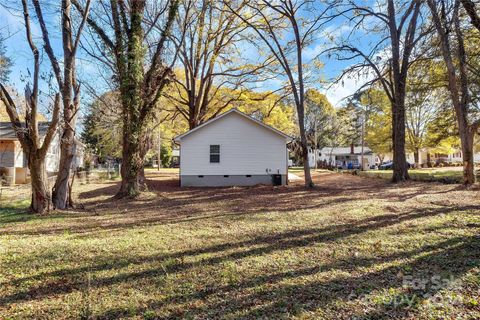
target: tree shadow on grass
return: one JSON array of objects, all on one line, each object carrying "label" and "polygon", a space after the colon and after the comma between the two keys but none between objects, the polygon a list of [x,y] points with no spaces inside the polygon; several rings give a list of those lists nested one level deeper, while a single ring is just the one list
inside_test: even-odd
[{"label": "tree shadow on grass", "polygon": [[[268,212],[280,214],[303,210],[316,210],[357,201],[377,199],[386,204],[391,202],[406,201],[420,194],[428,195],[441,192],[423,184],[410,183],[397,186],[386,183],[385,181],[332,173],[323,173],[316,176],[317,188],[311,190],[305,189],[300,183],[284,187],[261,186],[249,187],[210,188],[180,188],[177,180],[170,174],[163,174],[160,180],[148,180],[150,192],[147,196],[132,200],[111,200],[118,187],[118,182],[109,182],[96,189],[79,193],[79,199],[85,206],[85,210],[70,211],[64,225],[50,225],[46,224],[24,228],[14,228],[5,230],[5,234],[22,235],[54,234],[67,232],[85,236],[101,231],[112,231],[158,224],[167,224],[187,222],[223,217],[240,218],[251,214]],[[46,217],[56,218],[56,213]]]},{"label": "tree shadow on grass", "polygon": [[[365,195],[356,195],[349,189],[342,190],[334,187],[327,187],[311,190],[307,190],[301,186],[276,187],[268,186],[262,186],[235,188],[181,188],[177,186],[173,186],[172,179],[167,180],[153,181],[155,189],[151,186],[151,193],[149,198],[142,198],[131,200],[121,200],[113,201],[109,198],[98,201],[99,196],[113,196],[116,189],[115,183],[90,191],[79,194],[79,199],[84,202],[86,210],[69,213],[71,223],[59,226],[41,226],[36,228],[7,230],[7,234],[18,235],[54,234],[68,231],[69,233],[84,234],[101,230],[117,230],[132,227],[138,227],[157,224],[177,223],[222,217],[236,217],[265,212],[275,212],[279,213],[313,209],[319,209],[356,200],[360,197],[369,198]],[[357,193],[368,190],[368,186],[358,185],[354,187]]]},{"label": "tree shadow on grass", "polygon": [[2,225],[4,225],[10,223],[24,222],[27,221],[37,219],[38,217],[34,215],[28,213],[28,208],[22,209],[17,208],[19,207],[10,207],[6,206],[8,207],[2,207],[0,210],[0,229]]},{"label": "tree shadow on grass", "polygon": [[[51,219],[51,216],[47,215],[41,215],[35,214],[29,211],[29,205],[26,201],[22,201],[17,204],[9,205],[0,207],[0,230],[5,226],[9,224],[19,223],[31,221],[36,220],[44,220]],[[66,217],[62,214],[58,214],[53,218],[61,218]],[[0,231],[0,234],[4,234],[4,232]]]},{"label": "tree shadow on grass", "polygon": [[[364,313],[353,308],[346,307],[338,313],[330,315],[336,319],[351,319],[355,317],[362,319],[402,318],[415,313],[415,309],[426,297],[437,295],[444,287],[433,287],[428,282],[425,289],[415,290],[411,287],[404,287],[406,278],[399,276],[399,272],[409,269],[411,278],[429,282],[434,276],[443,279],[458,279],[479,264],[480,240],[477,236],[452,238],[434,245],[428,245],[411,251],[393,254],[380,258],[353,258],[296,270],[287,272],[276,273],[245,279],[236,284],[205,288],[189,294],[179,294],[163,300],[152,302],[135,310],[136,314],[140,315],[144,312],[157,309],[169,304],[178,306],[173,313],[160,315],[158,319],[204,318],[221,319],[225,318],[272,319],[284,319],[305,312],[313,312],[319,309],[330,308],[334,302],[342,301],[355,304],[368,303],[370,311]],[[339,269],[348,274],[331,279],[317,280],[303,284],[292,284],[284,283],[294,279]],[[97,316],[98,319],[114,319],[127,315],[132,311],[114,307]],[[410,259],[410,261],[391,266],[372,272],[361,272],[360,268],[371,267],[378,263],[394,262],[400,259]],[[370,295],[380,294],[391,289],[397,289],[401,292],[395,297],[387,297],[381,301],[369,300]],[[181,308],[182,304],[194,301],[199,300],[205,302],[199,307]],[[220,297],[220,302],[216,299],[208,300],[211,296]],[[192,306],[198,305],[192,302]]]},{"label": "tree shadow on grass", "polygon": [[[135,264],[151,263],[160,265],[146,270],[132,273],[118,273],[114,276],[96,279],[92,286],[101,287],[142,279],[149,279],[165,272],[165,264],[168,260],[167,273],[184,272],[199,265],[206,266],[215,266],[226,262],[239,260],[248,257],[264,255],[280,251],[304,247],[317,243],[333,243],[338,240],[355,235],[359,235],[372,230],[394,226],[400,223],[447,213],[454,211],[471,210],[479,210],[480,206],[466,206],[462,208],[440,208],[429,210],[420,210],[399,214],[388,214],[371,217],[359,221],[326,227],[295,230],[259,236],[241,242],[229,242],[208,247],[178,252],[139,257],[125,258],[120,261],[111,261],[95,265],[72,269],[64,269],[11,281],[10,285],[17,287],[22,287],[22,282],[35,280],[46,279],[53,277],[58,279],[29,289],[6,296],[0,298],[0,305],[45,298],[54,295],[68,293],[82,288],[84,284],[83,274],[90,272],[97,272],[109,270],[120,270],[125,267]],[[184,258],[190,258],[206,254],[221,254],[202,259],[201,262],[186,262]]]},{"label": "tree shadow on grass", "polygon": [[[471,237],[457,238],[446,241],[434,246],[430,246],[418,252],[403,254],[401,258],[409,258],[412,254],[419,255],[411,262],[397,266],[391,266],[376,272],[366,273],[357,273],[351,276],[324,281],[313,282],[306,285],[282,285],[273,290],[263,290],[237,301],[231,300],[219,305],[209,305],[202,311],[218,310],[220,318],[248,308],[251,309],[244,314],[246,318],[268,317],[277,319],[286,314],[295,314],[306,311],[313,311],[336,300],[341,300],[357,299],[362,296],[366,297],[372,293],[393,288],[402,289],[404,279],[398,276],[399,272],[408,268],[413,277],[423,281],[437,275],[443,279],[450,277],[459,278],[479,264],[480,242],[479,237],[473,236]],[[412,311],[411,306],[407,304],[395,305],[395,301],[387,300],[378,305],[377,312],[386,317],[401,317]],[[370,266],[377,261],[366,262],[361,260],[358,262],[353,259],[352,263],[355,267]],[[435,295],[441,288],[428,288],[428,294]],[[418,299],[427,291],[420,290]],[[406,290],[406,294],[411,294],[410,290]],[[387,261],[392,258],[387,257]]]},{"label": "tree shadow on grass", "polygon": [[[341,197],[326,199],[300,207],[292,203],[292,199],[286,199],[275,202],[271,199],[275,195],[268,195],[257,200],[261,203],[239,199],[226,201],[227,200],[210,199],[211,203],[206,199],[201,203],[195,200],[179,199],[154,200],[143,203],[130,203],[127,208],[121,205],[115,208],[110,208],[108,212],[68,214],[61,217],[67,217],[67,223],[60,225],[51,225],[37,226],[31,229],[21,229],[5,230],[4,235],[34,235],[67,233],[75,234],[79,237],[89,237],[94,232],[117,231],[123,231],[128,228],[137,228],[156,225],[175,224],[194,222],[200,220],[222,218],[234,219],[260,213],[275,212],[279,214],[296,210],[319,209],[340,204],[344,204],[353,199],[346,197]],[[216,200],[222,203],[215,204]],[[56,216],[48,216],[52,219]]]}]

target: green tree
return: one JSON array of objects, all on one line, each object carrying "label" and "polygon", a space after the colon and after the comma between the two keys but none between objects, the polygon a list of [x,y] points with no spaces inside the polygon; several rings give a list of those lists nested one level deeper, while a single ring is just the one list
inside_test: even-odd
[{"label": "green tree", "polygon": [[[180,56],[179,67],[175,70],[176,76],[174,80],[175,90],[181,94],[169,95],[176,103],[175,107],[188,122],[191,129],[227,110],[233,102],[241,99],[247,83],[255,81],[258,73],[262,70],[263,64],[255,65],[250,64],[250,58],[241,51],[245,49],[244,34],[245,25],[235,13],[229,12],[226,1],[200,0],[181,0],[179,14],[175,24],[176,31],[170,36]],[[242,10],[246,3],[242,3],[236,10]]]},{"label": "green tree", "polygon": [[[401,182],[409,179],[405,147],[405,109],[406,87],[409,69],[419,56],[420,50],[416,50],[422,43],[422,39],[428,32],[428,26],[422,18],[422,12],[423,0],[403,1],[389,0],[376,2],[375,6],[365,5],[365,1],[341,1],[331,0],[336,12],[333,16],[347,21],[352,28],[352,32],[338,42],[338,45],[328,49],[327,52],[337,54],[340,60],[353,62],[344,71],[341,76],[362,75],[372,73],[375,78],[367,83],[364,88],[375,83],[379,83],[390,101],[392,120],[392,136],[393,156],[395,164],[392,176],[392,182]],[[374,34],[371,45],[364,45],[365,34]]]},{"label": "green tree", "polygon": [[445,103],[446,97],[443,90],[439,86],[440,79],[444,72],[432,59],[418,62],[411,68],[408,80],[405,104],[406,110],[406,121],[407,149],[414,153],[415,166],[420,166],[419,159],[420,149],[428,146],[428,128],[431,122],[436,118],[441,105]]},{"label": "green tree", "polygon": [[[179,0],[171,0],[159,1],[154,4],[145,0],[130,1],[128,7],[124,1],[111,1],[107,4],[98,0],[92,7],[92,18],[87,20],[92,36],[88,39],[95,48],[101,47],[103,50],[90,51],[89,54],[111,69],[114,76],[116,90],[120,93],[122,124],[122,161],[121,172],[122,180],[120,188],[116,196],[120,198],[137,196],[145,186],[143,176],[144,159],[150,140],[148,128],[153,116],[155,107],[157,107],[164,89],[172,79],[174,65],[177,56],[176,51],[171,55],[167,53],[168,41],[178,10]],[[78,0],[71,1],[82,15],[86,16],[86,10]],[[174,61],[167,61],[170,57]]]},{"label": "green tree", "polygon": [[449,105],[444,105],[437,113],[434,119],[428,124],[427,129],[426,141],[425,143],[431,152],[445,153],[447,154],[459,149],[461,144],[460,142],[457,123],[455,117],[455,113]]},{"label": "green tree", "polygon": [[346,106],[338,109],[336,113],[336,122],[335,126],[338,128],[335,133],[337,144],[338,146],[343,145],[356,145],[360,143],[361,137],[361,128],[362,124],[361,121],[360,112],[357,107],[353,102],[349,102]]},{"label": "green tree", "polygon": [[88,111],[83,123],[84,127],[81,136],[90,152],[98,156],[100,161],[102,162],[111,157],[117,158],[121,158],[121,149],[118,147],[121,143],[121,136],[122,123],[121,116],[117,111],[120,107],[118,94],[109,92],[103,95],[97,99],[89,106]]},{"label": "green tree", "polygon": [[266,124],[292,136],[298,136],[298,130],[295,124],[295,108],[289,100],[272,92],[260,92],[247,90],[243,92],[240,99],[231,104],[241,111],[252,116]]},{"label": "green tree", "polygon": [[373,88],[366,91],[361,95],[360,102],[363,106],[369,110],[368,116],[365,123],[365,141],[371,150],[376,153],[382,162],[386,154],[391,153],[392,151],[392,126],[390,102],[384,92]]},{"label": "green tree", "polygon": [[[296,107],[301,148],[302,152],[303,163],[308,163],[308,144],[305,126],[305,97],[307,74],[304,69],[306,62],[304,58],[304,51],[311,42],[316,33],[325,26],[322,22],[325,17],[325,11],[316,10],[316,6],[311,6],[311,0],[274,2],[265,0],[259,1],[250,1],[246,0],[239,3],[245,4],[244,10],[238,11],[238,6],[234,7],[234,3],[226,2],[229,10],[242,20],[256,36],[255,43],[260,42],[270,54],[271,59],[276,62],[281,71],[276,74],[285,76],[287,91],[291,96]],[[304,180],[306,188],[314,188],[309,165],[304,165]]]},{"label": "green tree", "polygon": [[480,119],[475,97],[471,90],[478,88],[478,45],[470,45],[470,34],[477,32],[470,25],[465,23],[465,16],[461,10],[461,5],[459,1],[442,1],[441,6],[437,1],[428,0],[432,21],[435,27],[441,53],[446,68],[446,86],[450,94],[451,103],[455,112],[463,157],[463,181],[466,186],[475,183],[474,156],[475,137],[480,127]]},{"label": "green tree", "polygon": [[[108,92],[96,98],[94,102],[89,106],[83,125],[82,139],[88,147],[91,153],[99,157],[101,162],[110,157],[121,158],[122,154],[122,150],[118,147],[122,142],[122,116],[118,111],[121,107],[120,94],[117,92]],[[141,153],[141,157],[147,162],[154,157],[156,160],[160,137],[162,150],[161,155],[163,163],[169,163],[170,157],[163,158],[171,153],[173,137],[188,130],[188,126],[185,120],[181,117],[177,117],[174,110],[168,110],[170,99],[164,97],[152,112],[152,116],[149,122],[145,124],[145,142],[144,147]],[[160,130],[160,136],[158,134]]]},{"label": "green tree", "polygon": [[335,122],[336,113],[334,108],[325,95],[314,89],[310,89],[306,91],[305,100],[305,126],[308,140],[310,145],[314,146],[319,149],[332,144],[332,140],[333,138],[332,133]]},{"label": "green tree", "polygon": [[11,58],[6,55],[6,48],[4,43],[5,39],[3,37],[1,33],[0,36],[0,83],[4,83],[8,82],[9,78],[9,75],[11,71],[12,62]]}]

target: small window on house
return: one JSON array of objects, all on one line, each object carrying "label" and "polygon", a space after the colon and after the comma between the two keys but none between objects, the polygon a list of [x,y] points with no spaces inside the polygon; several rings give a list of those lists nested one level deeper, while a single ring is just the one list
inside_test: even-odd
[{"label": "small window on house", "polygon": [[220,145],[210,145],[210,163],[219,163],[220,161]]}]

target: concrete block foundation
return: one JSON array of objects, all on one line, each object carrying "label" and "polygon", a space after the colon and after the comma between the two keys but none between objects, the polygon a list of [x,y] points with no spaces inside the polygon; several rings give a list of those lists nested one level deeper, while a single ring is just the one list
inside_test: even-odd
[{"label": "concrete block foundation", "polygon": [[[260,184],[269,185],[273,185],[273,180],[272,175],[180,175],[181,187],[215,187],[238,186],[252,186]],[[287,183],[287,175],[281,175],[281,184],[284,185]]]}]

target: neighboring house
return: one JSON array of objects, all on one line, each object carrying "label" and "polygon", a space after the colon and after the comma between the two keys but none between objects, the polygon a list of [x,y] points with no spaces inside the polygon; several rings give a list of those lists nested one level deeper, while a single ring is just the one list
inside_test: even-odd
[{"label": "neighboring house", "polygon": [[[442,163],[463,163],[463,155],[461,150],[455,150],[450,153],[441,153],[433,151],[428,148],[423,148],[419,150],[418,157],[418,162],[421,167],[426,167],[429,161],[435,164]],[[406,155],[407,161],[411,164],[415,164],[415,158],[413,153],[409,152]],[[393,159],[393,153],[385,154],[384,162],[389,161]],[[474,162],[480,162],[480,153],[476,152],[478,153],[474,153]]]},{"label": "neighboring house", "polygon": [[[28,182],[29,173],[28,169],[27,158],[23,151],[12,126],[10,122],[0,122],[0,175],[3,175],[8,184],[23,184]],[[48,175],[55,175],[58,171],[60,156],[60,136],[56,133],[49,147],[46,157],[46,169]],[[76,155],[73,161],[72,167],[79,167],[83,166],[83,154],[84,146],[79,140],[75,139],[75,147]],[[47,122],[39,122],[38,126],[41,139],[45,136],[49,123]]]},{"label": "neighboring house", "polygon": [[74,151],[75,155],[72,162],[72,169],[84,168],[84,164],[85,152],[86,146],[80,140],[75,137]]},{"label": "neighboring house", "polygon": [[[352,146],[348,147],[325,147],[320,150],[317,150],[318,153],[316,158],[318,163],[322,163],[344,169],[353,168],[357,168],[360,166],[362,154],[361,146]],[[366,169],[375,164],[380,162],[379,158],[374,154],[370,148],[364,147],[363,153],[364,165]],[[310,167],[315,167],[315,155],[313,149],[309,147],[309,163]]]},{"label": "neighboring house", "polygon": [[[449,154],[435,153],[432,152],[430,155],[430,160],[434,162],[438,162],[457,163],[463,163],[463,154],[461,150],[456,150]],[[478,163],[479,161],[480,163],[480,153],[476,152],[475,154],[474,152],[474,162]],[[425,161],[424,161],[426,164],[426,156],[427,150],[424,151],[425,155]]]},{"label": "neighboring house", "polygon": [[232,109],[173,139],[180,147],[180,174],[181,186],[247,186],[259,184],[282,185],[287,183],[288,158],[287,143],[291,140],[289,136],[235,109]]},{"label": "neighboring house", "polygon": [[[7,184],[22,184],[27,183],[29,173],[28,171],[27,158],[23,151],[20,143],[17,138],[13,128],[10,122],[0,122],[0,174],[4,176],[7,181]],[[47,153],[46,160],[46,164],[47,172],[57,171],[59,160],[59,140],[57,135],[53,140]],[[38,126],[39,130],[39,135],[43,138],[48,128],[48,122],[39,122]]]},{"label": "neighboring house", "polygon": [[174,148],[172,151],[171,163],[171,167],[175,167],[173,168],[179,167],[180,163],[180,150],[178,148]]}]

